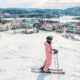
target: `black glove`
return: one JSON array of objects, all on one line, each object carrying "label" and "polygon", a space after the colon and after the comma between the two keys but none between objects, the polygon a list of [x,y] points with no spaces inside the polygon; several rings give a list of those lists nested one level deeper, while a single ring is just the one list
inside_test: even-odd
[{"label": "black glove", "polygon": [[54,54],[58,54],[58,50],[54,49],[53,48]]}]

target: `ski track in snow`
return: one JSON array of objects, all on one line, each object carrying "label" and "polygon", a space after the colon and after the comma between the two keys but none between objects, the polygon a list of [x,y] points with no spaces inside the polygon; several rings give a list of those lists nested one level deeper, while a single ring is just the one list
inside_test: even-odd
[{"label": "ski track in snow", "polygon": [[[80,49],[79,50],[80,46],[80,42],[79,41],[75,41],[67,39],[64,38],[59,35],[61,34],[57,34],[54,32],[50,32],[40,31],[40,33],[28,34],[21,34],[19,33],[15,34],[11,34],[11,32],[0,32],[0,80],[58,80],[58,75],[52,74],[33,73],[31,71],[31,67],[37,66],[39,66],[37,67],[42,66],[43,62],[45,58],[44,44],[46,36],[51,35],[53,35],[53,46],[52,44],[53,48],[60,50],[59,51],[58,55],[59,57],[59,68],[62,68],[65,72],[66,73],[65,75],[61,75],[59,76],[59,80],[80,80]],[[53,62],[51,66],[51,68],[56,68],[56,64],[55,61],[57,60],[54,60],[54,55],[53,57]]]}]

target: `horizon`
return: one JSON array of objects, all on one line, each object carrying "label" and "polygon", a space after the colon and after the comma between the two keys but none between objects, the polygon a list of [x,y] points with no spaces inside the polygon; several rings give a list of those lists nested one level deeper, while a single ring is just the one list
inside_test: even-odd
[{"label": "horizon", "polygon": [[[14,9],[60,9],[58,8],[31,8],[19,7],[7,7],[3,9],[9,9],[7,8]],[[70,8],[80,7],[80,6],[72,6],[74,7],[70,7],[63,9],[60,10],[64,10]]]},{"label": "horizon", "polygon": [[[39,0],[41,1],[35,0],[19,0],[21,1],[15,0],[0,0],[0,4],[1,2],[0,7],[1,8],[32,8],[45,9],[65,9],[73,7],[80,6],[80,0],[75,0],[77,1],[73,0]],[[5,5],[5,6],[4,7],[4,5]]]}]

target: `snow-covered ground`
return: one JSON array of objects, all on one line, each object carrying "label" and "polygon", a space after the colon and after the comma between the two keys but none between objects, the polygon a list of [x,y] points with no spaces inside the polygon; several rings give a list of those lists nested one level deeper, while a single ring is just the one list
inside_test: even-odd
[{"label": "snow-covered ground", "polygon": [[[40,31],[39,33],[29,34],[23,34],[19,33],[15,34],[11,34],[10,30],[9,32],[0,32],[0,80],[58,80],[58,75],[53,74],[49,74],[33,73],[31,71],[31,67],[38,66],[38,67],[42,66],[43,62],[45,59],[45,53],[44,44],[46,36],[51,35],[53,35],[53,46],[52,44],[53,48],[60,50],[59,51],[58,55],[59,57],[59,68],[62,68],[65,72],[66,73],[65,75],[61,75],[59,76],[59,80],[80,80],[80,42],[78,41],[69,40],[62,37],[61,36],[61,35],[54,32],[48,32]],[[56,68],[54,59],[54,55],[53,58],[53,62],[51,66],[51,68]]]}]

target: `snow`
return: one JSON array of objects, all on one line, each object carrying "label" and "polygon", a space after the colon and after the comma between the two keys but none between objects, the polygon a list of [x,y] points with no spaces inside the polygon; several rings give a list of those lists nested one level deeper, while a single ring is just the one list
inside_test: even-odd
[{"label": "snow", "polygon": [[[34,66],[38,67],[42,66],[43,62],[45,58],[45,53],[44,44],[46,36],[51,35],[53,35],[53,43],[52,47],[59,50],[58,57],[59,55],[59,68],[62,68],[65,72],[66,73],[65,75],[61,75],[59,76],[59,80],[80,80],[80,59],[79,61],[80,55],[80,43],[79,41],[69,40],[71,39],[66,39],[62,37],[61,36],[60,34],[53,32],[40,31],[39,33],[29,34],[15,33],[17,34],[12,34],[11,35],[12,31],[7,31],[9,32],[0,32],[0,80],[58,80],[58,75],[53,74],[49,74],[33,73],[31,71],[31,67],[35,67]],[[54,58],[54,54],[53,57],[53,62],[51,66],[51,68],[56,68]],[[56,59],[56,56],[55,57]]]}]

